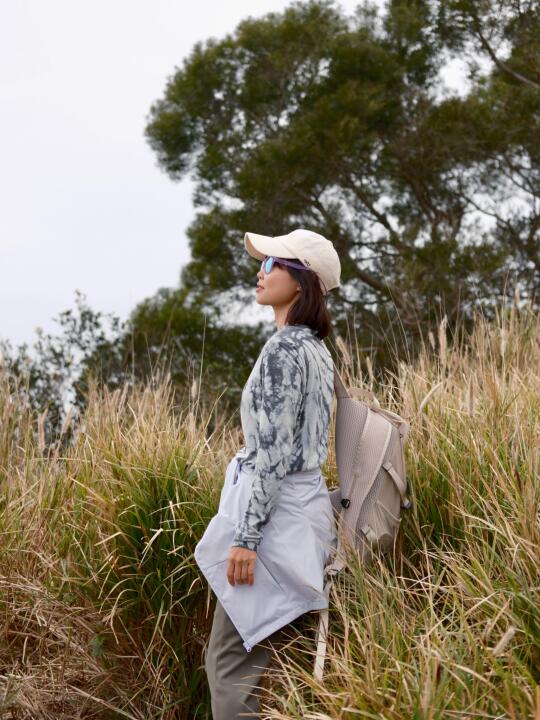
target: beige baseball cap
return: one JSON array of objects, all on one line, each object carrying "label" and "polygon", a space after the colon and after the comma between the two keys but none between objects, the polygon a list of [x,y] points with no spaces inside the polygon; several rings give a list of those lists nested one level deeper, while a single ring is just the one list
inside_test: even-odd
[{"label": "beige baseball cap", "polygon": [[340,286],[340,280],[341,266],[338,254],[331,241],[327,239],[322,235],[308,229],[298,228],[285,235],[273,237],[250,232],[246,232],[244,238],[244,245],[250,255],[255,258],[261,260],[268,255],[289,259],[296,258],[318,275],[322,291],[325,296],[332,289]]}]

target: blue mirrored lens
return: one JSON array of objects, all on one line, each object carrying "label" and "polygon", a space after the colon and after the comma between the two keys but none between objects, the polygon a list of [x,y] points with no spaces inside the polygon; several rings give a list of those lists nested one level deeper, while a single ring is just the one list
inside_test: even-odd
[{"label": "blue mirrored lens", "polygon": [[273,257],[271,256],[265,260],[263,264],[265,273],[269,273],[271,271],[273,264]]}]

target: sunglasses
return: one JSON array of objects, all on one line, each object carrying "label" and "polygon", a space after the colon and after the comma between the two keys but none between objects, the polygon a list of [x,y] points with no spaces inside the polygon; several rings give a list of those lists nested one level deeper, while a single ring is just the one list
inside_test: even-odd
[{"label": "sunglasses", "polygon": [[273,256],[265,256],[261,264],[261,270],[264,270],[265,274],[269,274],[272,270],[275,264],[282,265],[287,265],[298,269],[307,270],[312,270],[301,264]]}]

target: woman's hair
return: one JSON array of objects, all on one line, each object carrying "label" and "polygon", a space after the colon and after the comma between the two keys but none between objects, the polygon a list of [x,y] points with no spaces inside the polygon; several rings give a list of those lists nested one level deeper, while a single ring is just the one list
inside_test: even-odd
[{"label": "woman's hair", "polygon": [[282,265],[301,286],[301,292],[296,300],[289,309],[285,323],[291,325],[304,324],[309,326],[316,334],[319,339],[327,337],[331,331],[331,317],[327,307],[327,301],[328,295],[323,295],[318,275],[314,272],[310,272],[298,269],[288,265]]}]

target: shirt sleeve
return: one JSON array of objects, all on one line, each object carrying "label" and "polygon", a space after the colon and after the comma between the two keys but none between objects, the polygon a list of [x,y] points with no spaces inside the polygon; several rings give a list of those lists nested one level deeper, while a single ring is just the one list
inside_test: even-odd
[{"label": "shirt sleeve", "polygon": [[297,418],[301,406],[303,393],[302,369],[296,350],[281,340],[265,349],[265,353],[261,359],[262,391],[261,407],[258,416],[259,444],[255,463],[252,493],[242,520],[238,522],[232,545],[257,551],[262,537],[262,527],[268,520],[278,500],[283,480],[288,470]]}]

